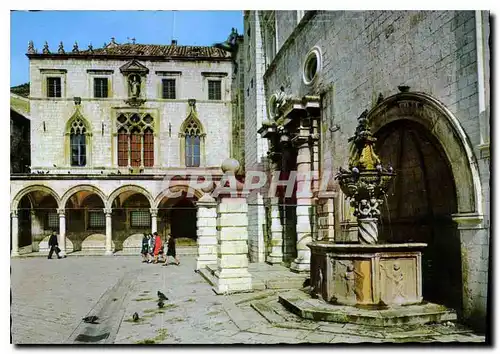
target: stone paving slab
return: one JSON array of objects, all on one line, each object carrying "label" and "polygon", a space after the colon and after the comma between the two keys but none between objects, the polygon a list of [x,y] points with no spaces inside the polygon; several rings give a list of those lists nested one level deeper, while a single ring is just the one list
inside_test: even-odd
[{"label": "stone paving slab", "polygon": [[[278,301],[280,292],[269,290],[227,296],[215,294],[210,286],[195,271],[195,257],[182,257],[180,266],[165,266],[140,263],[140,257],[70,257],[60,260],[50,260],[35,258],[12,259],[12,283],[13,303],[11,308],[13,321],[12,332],[14,343],[64,343],[81,323],[81,319],[107,301],[103,300],[124,277],[130,281],[130,288],[115,297],[123,300],[118,311],[109,305],[101,306],[102,311],[117,312],[121,319],[113,344],[241,344],[324,343],[373,343],[384,342],[397,343],[420,342],[484,342],[484,337],[466,333],[461,326],[449,327],[430,326],[419,334],[416,327],[392,328],[386,332],[364,326],[305,320],[287,311]],[[261,301],[272,311],[283,319],[272,324],[250,306],[254,301]],[[169,298],[162,309],[158,308],[156,294],[159,289]],[[134,312],[139,312],[140,320],[135,323],[131,317]],[[401,335],[406,331],[415,336],[410,337]],[[132,272],[135,276],[126,276]]]}]

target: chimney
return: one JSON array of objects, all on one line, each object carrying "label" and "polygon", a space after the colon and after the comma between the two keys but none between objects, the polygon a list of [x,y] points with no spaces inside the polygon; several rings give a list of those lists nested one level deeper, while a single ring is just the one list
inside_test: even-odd
[{"label": "chimney", "polygon": [[171,45],[175,45],[173,46],[177,45],[177,40],[172,39],[171,44]]}]

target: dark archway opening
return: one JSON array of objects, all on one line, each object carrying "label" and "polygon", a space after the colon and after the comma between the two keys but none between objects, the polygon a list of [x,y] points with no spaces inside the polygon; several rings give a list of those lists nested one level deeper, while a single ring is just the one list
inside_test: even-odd
[{"label": "dark archway opening", "polygon": [[24,247],[30,245],[32,242],[32,227],[31,204],[28,196],[24,196],[19,202],[18,219],[19,230],[18,234],[19,238],[18,243],[18,247]]},{"label": "dark archway opening", "polygon": [[193,240],[197,240],[197,210],[194,204],[190,199],[183,198],[173,204],[170,215],[171,227],[170,231],[172,236],[175,238],[188,238]]},{"label": "dark archway opening", "polygon": [[103,234],[105,233],[105,226],[104,203],[100,196],[94,193],[87,191],[80,191],[73,194],[68,200],[65,205],[66,215],[66,237],[72,241],[74,250],[81,250],[82,242],[90,235],[98,233]]},{"label": "dark archway opening", "polygon": [[442,304],[460,310],[462,303],[462,282],[460,240],[458,231],[450,216],[457,211],[457,206],[455,184],[449,163],[440,143],[420,124],[407,120],[398,120],[383,127],[377,133],[377,151],[384,164],[392,164],[397,174],[388,192],[387,201],[382,209],[382,224],[380,230],[380,241],[401,243],[406,242],[423,242],[428,244],[422,255],[423,281],[423,294],[424,300]]}]

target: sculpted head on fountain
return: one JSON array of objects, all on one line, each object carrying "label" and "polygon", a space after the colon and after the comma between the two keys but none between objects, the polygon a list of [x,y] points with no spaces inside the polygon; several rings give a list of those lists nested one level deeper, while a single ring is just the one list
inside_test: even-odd
[{"label": "sculpted head on fountain", "polygon": [[349,171],[340,167],[336,177],[343,192],[351,202],[351,206],[355,209],[353,214],[358,220],[358,235],[360,243],[376,244],[378,239],[378,221],[380,217],[380,212],[379,207],[382,203],[384,197],[395,174],[392,167],[384,168],[380,159],[375,152],[374,147],[376,138],[371,134],[368,117],[368,111],[364,111],[358,119],[358,124],[354,136],[348,140],[351,144],[350,148],[349,167]]}]

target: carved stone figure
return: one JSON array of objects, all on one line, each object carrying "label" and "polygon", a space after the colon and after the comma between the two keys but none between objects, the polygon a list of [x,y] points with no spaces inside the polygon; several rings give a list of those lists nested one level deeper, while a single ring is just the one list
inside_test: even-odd
[{"label": "carved stone figure", "polygon": [[337,262],[345,267],[345,272],[340,273],[342,282],[344,282],[346,291],[345,295],[348,299],[350,298],[355,301],[357,298],[361,298],[361,294],[355,285],[356,276],[361,278],[365,278],[363,274],[355,270],[354,266],[351,262],[345,263],[339,261]]},{"label": "carved stone figure", "polygon": [[131,93],[132,97],[138,98],[140,94],[140,84],[141,86],[140,77],[137,75],[132,75],[129,80],[130,88]]},{"label": "carved stone figure", "polygon": [[406,299],[406,295],[404,293],[404,274],[400,266],[399,262],[395,261],[393,264],[392,271],[388,271],[381,262],[380,267],[385,273],[387,278],[391,279],[393,284],[393,289],[392,291],[393,297],[392,301],[395,303],[401,303]]},{"label": "carved stone figure", "polygon": [[323,278],[323,274],[322,269],[320,266],[318,269],[318,275],[316,289],[317,294],[321,297],[322,292]]},{"label": "carved stone figure", "polygon": [[275,107],[276,117],[280,115],[283,108],[286,104],[287,102],[292,96],[288,94],[286,94],[283,86],[281,86],[279,92],[278,90],[275,94],[276,98],[275,103]]},{"label": "carved stone figure", "polygon": [[78,53],[79,51],[78,45],[76,41],[75,41],[72,51],[74,53]]}]

